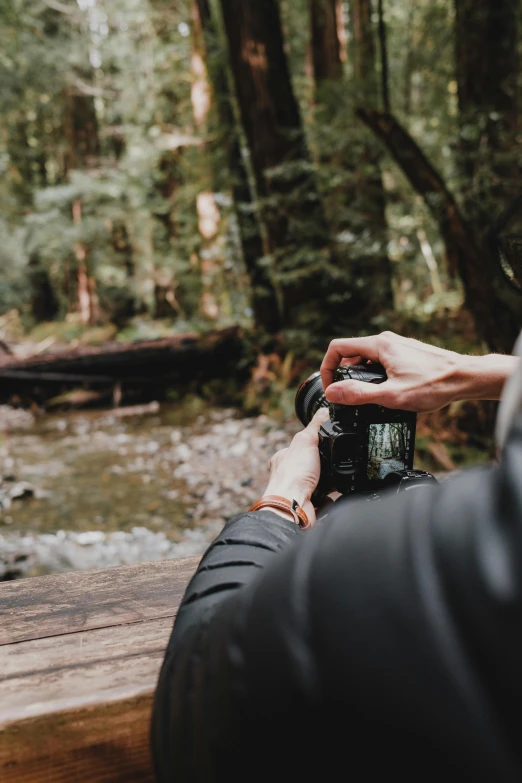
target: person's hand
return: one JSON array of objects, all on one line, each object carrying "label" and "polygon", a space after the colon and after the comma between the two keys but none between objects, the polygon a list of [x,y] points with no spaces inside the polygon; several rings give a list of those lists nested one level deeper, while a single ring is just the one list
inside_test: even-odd
[{"label": "person's hand", "polygon": [[289,447],[279,451],[272,457],[270,464],[270,479],[263,496],[270,495],[279,495],[291,500],[296,500],[305,512],[311,525],[315,525],[316,517],[315,509],[311,501],[311,497],[318,483],[320,475],[320,460],[318,448],[318,435],[321,424],[328,419],[329,414],[327,408],[321,408],[316,413],[310,423],[306,428],[295,435]]},{"label": "person's hand", "polygon": [[[390,332],[373,336],[332,340],[321,366],[321,377],[326,396],[329,401],[348,405],[377,404],[390,408],[399,408],[422,413],[438,410],[455,400],[474,399],[499,399],[504,383],[514,369],[519,359],[498,354],[483,356],[466,356]],[[368,360],[381,363],[385,368],[388,380],[381,384],[373,384],[354,380],[332,383],[335,369],[340,365],[364,363]]]}]

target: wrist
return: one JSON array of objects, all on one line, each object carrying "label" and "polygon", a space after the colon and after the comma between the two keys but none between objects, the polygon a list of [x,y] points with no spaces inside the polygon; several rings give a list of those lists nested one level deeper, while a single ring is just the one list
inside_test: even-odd
[{"label": "wrist", "polygon": [[268,496],[279,496],[294,500],[302,507],[303,507],[310,498],[308,493],[302,488],[294,484],[287,484],[279,482],[275,483],[269,482],[261,497],[264,498]]},{"label": "wrist", "polygon": [[495,354],[480,356],[463,356],[456,371],[457,390],[454,396],[454,400],[499,400],[505,383],[520,362],[520,358],[511,355]]},{"label": "wrist", "polygon": [[291,499],[284,496],[276,495],[267,495],[265,494],[250,507],[249,511],[254,511],[264,509],[269,510],[288,520],[293,522],[303,529],[310,527],[311,523],[305,511],[295,499]]}]

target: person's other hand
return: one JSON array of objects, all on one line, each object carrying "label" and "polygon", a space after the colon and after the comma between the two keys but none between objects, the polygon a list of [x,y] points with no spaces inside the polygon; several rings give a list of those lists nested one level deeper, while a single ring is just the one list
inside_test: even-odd
[{"label": "person's other hand", "polygon": [[[321,377],[327,400],[331,402],[350,405],[373,403],[390,408],[400,408],[420,413],[438,410],[456,399],[462,399],[465,383],[464,367],[469,357],[390,332],[384,332],[374,336],[333,340],[330,344],[321,366]],[[385,367],[388,379],[383,384],[373,384],[354,380],[332,383],[335,369],[340,365],[365,363],[366,359],[380,363]]]},{"label": "person's other hand", "polygon": [[291,500],[296,500],[305,512],[311,525],[315,525],[316,517],[315,509],[311,501],[311,497],[318,483],[320,475],[320,460],[318,446],[318,435],[321,424],[328,419],[329,414],[327,408],[320,408],[316,413],[308,426],[295,435],[289,447],[279,451],[272,457],[270,464],[270,479],[263,496],[270,495],[279,495]]}]

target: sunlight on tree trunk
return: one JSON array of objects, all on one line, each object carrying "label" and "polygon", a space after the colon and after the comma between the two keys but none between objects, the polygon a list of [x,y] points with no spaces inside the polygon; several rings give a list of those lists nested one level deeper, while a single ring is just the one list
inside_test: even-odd
[{"label": "sunlight on tree trunk", "polygon": [[[200,301],[200,310],[204,316],[213,320],[217,319],[220,313],[216,292],[222,289],[223,265],[223,256],[218,237],[221,215],[212,190],[205,190],[196,196],[196,208],[198,220],[198,229],[202,239],[200,250],[200,265],[203,289]],[[208,117],[210,109],[210,89],[207,72],[202,53],[204,49],[203,31],[198,12],[196,0],[192,0],[191,15],[192,19],[192,42],[191,69],[192,77],[191,98],[195,127],[204,137],[208,135]]]},{"label": "sunlight on tree trunk", "polygon": [[239,124],[235,115],[230,80],[213,9],[209,0],[196,0],[196,8],[205,44],[208,68],[217,107],[219,126],[215,143],[225,148],[228,167],[228,182],[233,198],[243,259],[250,282],[250,297],[255,328],[268,333],[278,332],[280,319],[276,294],[269,270],[263,262],[268,253],[263,236],[258,205],[255,201],[253,178],[248,169],[242,146]]},{"label": "sunlight on tree trunk", "polygon": [[429,271],[432,288],[434,294],[439,295],[443,293],[443,287],[441,283],[438,266],[435,255],[424,229],[419,228],[417,231],[417,235],[422,253]]},{"label": "sunlight on tree trunk", "polygon": [[[94,324],[97,318],[97,303],[96,284],[94,279],[88,274],[87,261],[88,252],[85,244],[81,242],[77,242],[74,247],[74,253],[77,265],[77,282],[78,308],[80,316],[80,320],[83,325],[90,325]],[[82,223],[82,210],[81,199],[75,199],[72,204],[73,223],[78,226]]]},{"label": "sunlight on tree trunk", "polygon": [[220,218],[220,214],[216,204],[214,196],[210,191],[198,193],[197,200],[198,226],[200,233],[204,239],[209,240],[213,239],[218,234]]},{"label": "sunlight on tree trunk", "polygon": [[206,69],[201,54],[194,50],[191,57],[191,70],[192,74],[191,95],[191,100],[195,124],[198,129],[206,123],[210,106],[210,91],[206,75]]},{"label": "sunlight on tree trunk", "polygon": [[289,328],[306,328],[318,335],[332,329],[332,323],[338,324],[333,307],[328,305],[329,296],[335,292],[339,311],[347,313],[343,293],[335,279],[330,248],[330,235],[306,141],[300,109],[294,94],[284,42],[277,0],[220,0],[228,41],[229,57],[244,129],[248,144],[270,250],[273,271],[280,288],[283,325]]}]

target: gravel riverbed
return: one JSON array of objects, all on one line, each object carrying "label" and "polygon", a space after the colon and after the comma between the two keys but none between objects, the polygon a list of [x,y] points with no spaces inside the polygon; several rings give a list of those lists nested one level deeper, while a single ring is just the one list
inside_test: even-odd
[{"label": "gravel riverbed", "polygon": [[173,406],[153,404],[127,413],[123,409],[37,417],[22,411],[0,409],[0,579],[74,570],[82,570],[202,554],[228,518],[247,509],[264,490],[268,477],[270,456],[287,445],[301,426],[295,418],[283,424],[266,416],[243,418],[234,409],[215,409],[186,414]]}]

